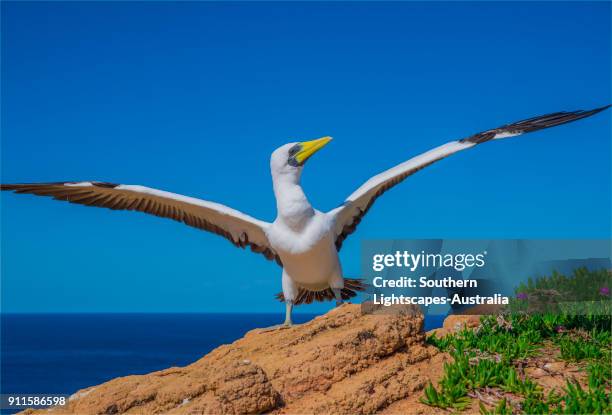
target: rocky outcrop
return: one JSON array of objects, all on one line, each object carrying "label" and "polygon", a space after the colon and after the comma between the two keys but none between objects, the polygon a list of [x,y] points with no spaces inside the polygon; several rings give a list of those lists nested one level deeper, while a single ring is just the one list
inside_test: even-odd
[{"label": "rocky outcrop", "polygon": [[480,315],[450,315],[445,318],[442,327],[436,329],[430,330],[427,334],[429,335],[436,334],[437,337],[441,337],[458,332],[465,328],[473,329],[479,326],[480,322]]},{"label": "rocky outcrop", "polygon": [[360,305],[346,304],[307,323],[290,328],[269,331],[253,330],[232,344],[221,346],[189,366],[164,370],[145,375],[118,378],[103,384],[82,390],[73,395],[67,407],[54,409],[45,413],[104,414],[126,413],[131,414],[239,414],[262,413],[295,414],[315,413],[368,414],[384,411],[392,413],[394,408],[401,408],[401,413],[431,413],[436,411],[417,402],[423,388],[430,380],[435,382],[442,372],[442,364],[449,358],[424,342],[423,318],[416,309],[407,306],[363,313]]}]

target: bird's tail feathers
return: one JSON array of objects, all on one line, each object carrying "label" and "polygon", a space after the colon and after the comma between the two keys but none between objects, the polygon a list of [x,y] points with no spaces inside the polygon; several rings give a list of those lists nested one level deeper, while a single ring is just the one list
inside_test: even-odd
[{"label": "bird's tail feathers", "polygon": [[[294,302],[295,305],[304,304],[310,304],[316,301],[322,302],[327,301],[335,300],[334,294],[331,288],[319,291],[313,291],[302,288],[300,288],[297,296]],[[365,291],[368,286],[363,279],[354,279],[344,278],[344,287],[341,292],[342,300],[348,300],[356,296],[358,291]],[[274,296],[281,302],[285,301],[284,293],[280,292]]]}]

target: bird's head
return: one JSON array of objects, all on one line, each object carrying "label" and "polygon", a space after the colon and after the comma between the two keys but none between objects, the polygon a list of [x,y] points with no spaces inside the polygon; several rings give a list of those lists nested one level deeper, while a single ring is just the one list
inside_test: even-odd
[{"label": "bird's head", "polygon": [[272,153],[270,163],[273,178],[281,177],[294,178],[299,179],[304,163],[315,153],[331,141],[331,137],[326,136],[315,140],[310,141],[289,143],[278,148]]}]

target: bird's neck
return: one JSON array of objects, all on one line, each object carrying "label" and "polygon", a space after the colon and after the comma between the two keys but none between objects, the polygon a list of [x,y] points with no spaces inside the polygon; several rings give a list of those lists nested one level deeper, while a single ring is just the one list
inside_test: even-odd
[{"label": "bird's neck", "polygon": [[299,178],[287,177],[279,177],[274,179],[273,185],[277,206],[277,215],[286,225],[295,230],[301,230],[308,222],[314,214],[314,210],[308,200],[300,184]]}]

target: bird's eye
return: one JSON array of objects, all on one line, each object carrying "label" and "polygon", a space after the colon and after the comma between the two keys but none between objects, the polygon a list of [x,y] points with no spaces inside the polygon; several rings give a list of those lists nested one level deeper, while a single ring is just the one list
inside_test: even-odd
[{"label": "bird's eye", "polygon": [[295,145],[289,149],[288,153],[289,157],[288,156],[287,164],[294,167],[298,167],[299,163],[295,157],[295,156],[301,149],[301,145],[297,144]]},{"label": "bird's eye", "polygon": [[288,153],[290,157],[292,157],[300,151],[300,144],[297,144],[290,148]]}]

